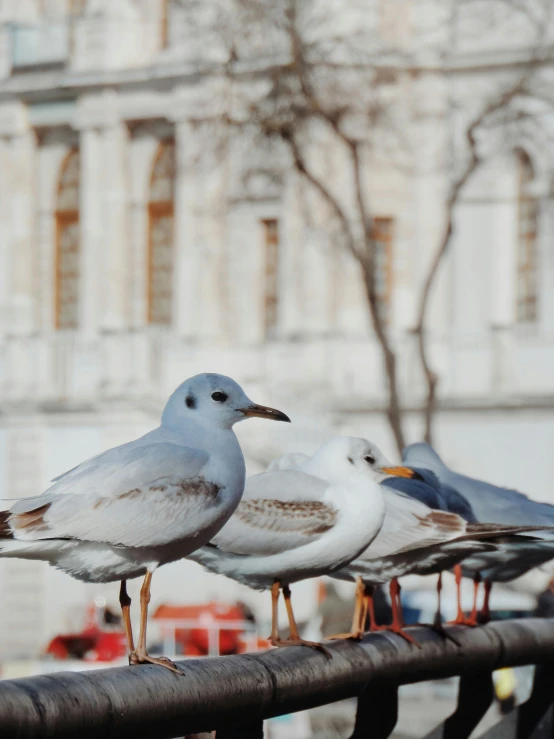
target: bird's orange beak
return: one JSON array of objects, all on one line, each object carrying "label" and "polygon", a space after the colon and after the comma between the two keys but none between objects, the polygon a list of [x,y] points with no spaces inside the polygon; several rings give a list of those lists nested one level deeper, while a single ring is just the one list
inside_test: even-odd
[{"label": "bird's orange beak", "polygon": [[415,471],[407,467],[401,466],[394,466],[390,467],[383,467],[382,471],[388,474],[393,476],[412,479],[415,478],[420,478],[420,475]]},{"label": "bird's orange beak", "polygon": [[251,405],[237,410],[241,412],[247,417],[258,417],[276,421],[291,422],[289,417],[279,410],[255,404]]}]

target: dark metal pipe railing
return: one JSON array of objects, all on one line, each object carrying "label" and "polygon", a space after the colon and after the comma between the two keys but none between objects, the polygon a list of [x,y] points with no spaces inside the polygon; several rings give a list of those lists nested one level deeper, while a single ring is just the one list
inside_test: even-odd
[{"label": "dark metal pipe railing", "polygon": [[[423,627],[411,630],[422,648],[413,647],[398,636],[384,633],[367,635],[362,642],[341,641],[327,644],[333,658],[301,646],[259,653],[179,662],[186,674],[180,677],[161,667],[150,665],[116,668],[78,673],[65,672],[14,680],[0,681],[0,736],[4,739],[54,736],[58,739],[79,737],[162,739],[217,729],[218,739],[227,736],[259,737],[262,719],[334,702],[347,697],[360,696],[356,736],[361,736],[365,724],[363,700],[371,702],[371,694],[390,696],[389,705],[394,706],[394,691],[398,685],[453,676],[483,676],[498,668],[528,664],[549,665],[554,663],[554,619],[527,619],[499,622],[476,628],[449,627],[460,646]],[[382,735],[387,737],[390,721],[383,721]]]}]

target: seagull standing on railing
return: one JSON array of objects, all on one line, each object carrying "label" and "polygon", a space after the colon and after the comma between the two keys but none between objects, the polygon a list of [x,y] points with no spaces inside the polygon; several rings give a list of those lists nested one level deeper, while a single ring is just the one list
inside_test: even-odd
[{"label": "seagull standing on railing", "polygon": [[[431,471],[423,474],[412,468],[393,465],[375,444],[366,441],[366,461],[374,481],[382,487],[385,504],[385,516],[383,524],[377,535],[362,554],[343,568],[330,574],[334,578],[356,581],[356,600],[351,631],[331,638],[362,638],[367,614],[369,614],[371,630],[389,630],[399,634],[409,641],[415,641],[404,629],[398,579],[407,574],[440,574],[437,588],[439,600],[434,627],[440,630],[440,592],[442,585],[440,573],[471,554],[486,551],[494,551],[498,540],[519,531],[519,527],[500,525],[484,525],[468,523],[462,516],[443,510],[449,502],[470,517],[472,511],[455,491],[445,491]],[[390,626],[378,626],[375,622],[372,597],[375,586],[389,583],[393,620]],[[310,462],[309,456],[296,454],[287,454],[270,464],[273,469],[305,469]]]},{"label": "seagull standing on railing", "polygon": [[[407,464],[431,470],[438,478],[442,484],[453,488],[467,500],[479,521],[484,522],[494,521],[507,524],[533,526],[538,532],[526,541],[507,542],[495,551],[478,553],[464,561],[463,566],[456,566],[455,571],[458,593],[458,614],[455,622],[474,626],[477,622],[477,594],[479,582],[484,581],[485,595],[480,621],[485,622],[490,618],[489,598],[493,582],[508,582],[545,563],[554,558],[554,533],[550,530],[554,523],[554,505],[533,500],[517,490],[505,488],[455,472],[446,466],[436,451],[428,444],[423,442],[410,445],[403,452],[403,460]],[[474,597],[472,613],[469,618],[465,617],[460,604],[460,588],[462,573],[474,579]],[[545,534],[540,539],[538,533],[543,525]]]},{"label": "seagull standing on railing", "polygon": [[[40,496],[19,500],[11,509],[0,513],[0,556],[44,560],[82,581],[103,583],[121,580],[120,601],[132,664],[150,662],[180,671],[168,658],[148,656],[146,649],[146,628],[152,573],[161,565],[181,559],[210,540],[228,520],[241,499],[245,480],[245,463],[239,443],[232,429],[234,423],[250,417],[290,421],[282,412],[254,404],[235,381],[219,374],[201,374],[187,380],[176,389],[166,404],[159,427],[136,440],[111,449],[82,463],[54,480],[54,484]],[[139,641],[135,650],[130,618],[131,601],[126,591],[126,580],[143,575]]]},{"label": "seagull standing on railing", "polygon": [[[379,532],[385,513],[382,488],[374,481],[370,468],[369,445],[365,440],[351,437],[336,437],[322,447],[298,469],[274,469],[247,479],[244,497],[234,514],[209,545],[194,552],[190,557],[210,570],[259,590],[272,589],[272,628],[270,640],[274,646],[303,645],[326,651],[319,643],[300,639],[291,604],[290,585],[304,579],[328,574],[346,564],[361,553]],[[290,627],[290,639],[281,639],[278,629],[278,600],[281,589],[283,593]]]}]

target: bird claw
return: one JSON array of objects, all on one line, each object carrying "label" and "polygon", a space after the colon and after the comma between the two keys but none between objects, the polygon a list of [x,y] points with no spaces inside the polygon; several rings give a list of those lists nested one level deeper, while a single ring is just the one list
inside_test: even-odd
[{"label": "bird claw", "polygon": [[176,674],[183,675],[185,674],[181,668],[168,658],[163,656],[157,657],[152,657],[146,653],[142,654],[138,654],[137,652],[134,652],[129,655],[129,665],[145,664],[146,663],[158,665],[168,669]]},{"label": "bird claw", "polygon": [[404,630],[404,628],[396,626],[388,626],[379,626],[377,630],[380,631],[385,631],[399,635],[409,643],[421,649],[420,643],[413,637]]},{"label": "bird claw", "polygon": [[457,625],[461,626],[474,627],[478,625],[478,623],[469,618],[464,616],[463,618],[459,616],[455,619],[447,622],[447,625]]},{"label": "bird claw", "polygon": [[332,655],[324,645],[318,642],[310,641],[298,638],[299,639],[278,639],[270,638],[270,643],[275,647],[298,646],[305,646],[321,652],[328,658],[331,659]]}]

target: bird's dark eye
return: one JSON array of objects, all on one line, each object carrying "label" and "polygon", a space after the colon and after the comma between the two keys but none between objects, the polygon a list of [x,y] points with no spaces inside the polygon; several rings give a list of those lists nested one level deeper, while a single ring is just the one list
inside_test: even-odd
[{"label": "bird's dark eye", "polygon": [[364,458],[364,459],[367,463],[371,465],[375,464],[375,458],[371,455],[366,455]]},{"label": "bird's dark eye", "polygon": [[228,397],[225,393],[220,391],[215,391],[217,392],[212,393],[211,398],[215,401],[220,402],[224,402],[226,401]]}]

